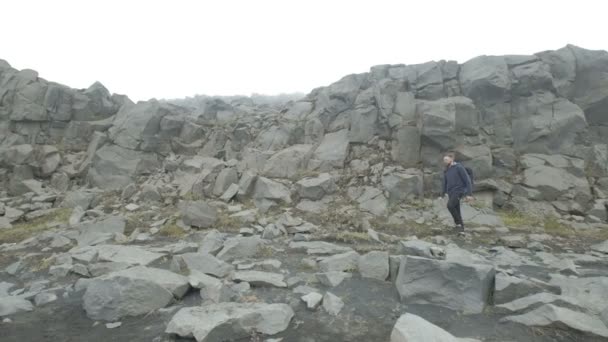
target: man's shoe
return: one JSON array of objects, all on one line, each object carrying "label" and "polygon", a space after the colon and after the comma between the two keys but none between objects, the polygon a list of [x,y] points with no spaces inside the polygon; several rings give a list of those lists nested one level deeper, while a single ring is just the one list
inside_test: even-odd
[{"label": "man's shoe", "polygon": [[463,224],[459,224],[455,226],[454,231],[459,234],[464,234],[464,226]]}]

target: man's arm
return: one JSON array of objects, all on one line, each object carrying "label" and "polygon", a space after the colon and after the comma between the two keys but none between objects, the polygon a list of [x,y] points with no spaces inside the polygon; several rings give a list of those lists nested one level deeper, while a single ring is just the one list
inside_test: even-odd
[{"label": "man's arm", "polygon": [[464,182],[466,186],[466,195],[471,197],[472,193],[472,186],[470,178],[467,173],[465,167],[461,165],[459,165],[458,170],[459,175]]},{"label": "man's arm", "polygon": [[444,197],[446,195],[447,191],[447,177],[446,173],[444,173],[443,182],[442,197]]}]

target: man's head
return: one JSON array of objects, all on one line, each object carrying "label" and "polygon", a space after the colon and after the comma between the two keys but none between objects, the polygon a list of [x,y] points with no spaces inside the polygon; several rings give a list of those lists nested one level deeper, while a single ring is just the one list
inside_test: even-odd
[{"label": "man's head", "polygon": [[444,164],[447,166],[451,165],[454,161],[455,157],[455,154],[452,152],[447,152],[449,153],[445,153],[443,159]]}]

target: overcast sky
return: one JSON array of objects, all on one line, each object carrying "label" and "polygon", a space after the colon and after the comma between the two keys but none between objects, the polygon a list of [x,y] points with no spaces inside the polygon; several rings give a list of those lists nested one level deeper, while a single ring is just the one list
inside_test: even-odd
[{"label": "overcast sky", "polygon": [[0,6],[0,57],[17,69],[30,68],[38,71],[41,77],[77,88],[85,88],[98,79],[112,92],[126,94],[135,100],[183,97],[196,94],[223,95],[260,93],[307,92],[316,87],[329,84],[348,74],[368,71],[370,66],[380,64],[411,64],[443,59],[462,62],[481,54],[527,54],[562,47],[569,43],[590,49],[608,49],[606,17],[608,6],[602,0],[552,1],[528,0],[493,1],[453,0],[392,1],[280,0],[152,1],[20,0],[3,2]]}]

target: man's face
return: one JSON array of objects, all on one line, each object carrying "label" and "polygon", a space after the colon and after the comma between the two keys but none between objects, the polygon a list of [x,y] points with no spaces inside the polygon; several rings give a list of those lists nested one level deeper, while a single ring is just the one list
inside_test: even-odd
[{"label": "man's face", "polygon": [[443,161],[446,166],[451,164],[453,161],[453,159],[449,156],[444,156],[443,159]]}]

